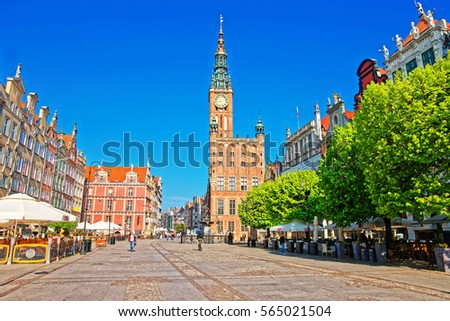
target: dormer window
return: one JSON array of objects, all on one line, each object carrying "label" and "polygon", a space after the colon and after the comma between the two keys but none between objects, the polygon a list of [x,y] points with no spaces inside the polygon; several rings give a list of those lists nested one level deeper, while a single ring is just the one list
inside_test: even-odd
[{"label": "dormer window", "polygon": [[137,176],[135,172],[129,172],[126,176],[126,182],[130,183],[134,183],[137,182]]}]

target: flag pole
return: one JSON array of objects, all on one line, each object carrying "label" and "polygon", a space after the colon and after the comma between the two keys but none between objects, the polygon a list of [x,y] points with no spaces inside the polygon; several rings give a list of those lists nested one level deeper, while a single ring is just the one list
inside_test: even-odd
[{"label": "flag pole", "polygon": [[299,112],[298,105],[296,108],[297,115],[297,119],[298,129],[300,128],[299,125],[300,113]]}]

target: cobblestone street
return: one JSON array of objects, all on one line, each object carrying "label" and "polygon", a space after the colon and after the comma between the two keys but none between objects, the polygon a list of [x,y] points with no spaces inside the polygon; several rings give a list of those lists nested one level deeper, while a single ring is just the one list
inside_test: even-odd
[{"label": "cobblestone street", "polygon": [[135,253],[128,252],[128,242],[119,242],[105,248],[96,248],[92,253],[70,257],[48,265],[0,265],[0,300],[16,301],[21,300],[34,301],[45,300],[68,301],[85,300],[108,301],[142,301],[221,300],[225,301],[240,300],[288,301],[297,300],[311,301],[318,300],[368,300],[372,301],[403,300],[450,300],[450,274],[401,266],[384,266],[338,261],[334,258],[305,256],[289,254],[282,256],[274,251],[237,245],[215,244],[206,244],[202,252],[197,251],[196,244],[181,244],[177,241],[155,240],[139,240]]}]

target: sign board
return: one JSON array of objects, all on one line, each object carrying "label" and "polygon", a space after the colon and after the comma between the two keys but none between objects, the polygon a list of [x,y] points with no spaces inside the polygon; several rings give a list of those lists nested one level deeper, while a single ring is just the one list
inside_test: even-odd
[{"label": "sign board", "polygon": [[0,244],[0,264],[3,264],[7,262],[9,255],[9,250],[10,246],[6,244]]},{"label": "sign board", "polygon": [[19,244],[14,246],[13,255],[12,259],[13,263],[45,263],[48,251],[48,245],[44,244]]}]

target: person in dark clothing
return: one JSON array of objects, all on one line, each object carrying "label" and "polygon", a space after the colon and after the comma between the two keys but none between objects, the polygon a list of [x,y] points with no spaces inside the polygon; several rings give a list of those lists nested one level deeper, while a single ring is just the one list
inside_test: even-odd
[{"label": "person in dark clothing", "polygon": [[233,234],[231,231],[228,235],[228,243],[231,244],[233,243]]},{"label": "person in dark clothing", "polygon": [[280,252],[283,256],[285,253],[285,246],[286,240],[284,234],[282,234],[279,240],[280,244]]}]

